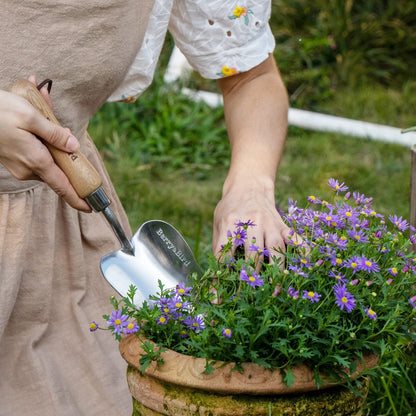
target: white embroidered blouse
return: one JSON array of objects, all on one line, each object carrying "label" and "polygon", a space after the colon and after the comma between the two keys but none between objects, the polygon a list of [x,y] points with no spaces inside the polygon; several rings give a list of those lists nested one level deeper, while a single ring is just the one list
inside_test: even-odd
[{"label": "white embroidered blouse", "polygon": [[149,21],[143,43],[122,85],[110,96],[109,101],[133,101],[149,86],[152,81],[156,65],[168,30],[172,35],[176,45],[186,57],[191,66],[204,77],[210,79],[215,79],[246,71],[264,61],[273,50],[275,46],[275,40],[268,23],[271,11],[271,0],[156,0]]}]

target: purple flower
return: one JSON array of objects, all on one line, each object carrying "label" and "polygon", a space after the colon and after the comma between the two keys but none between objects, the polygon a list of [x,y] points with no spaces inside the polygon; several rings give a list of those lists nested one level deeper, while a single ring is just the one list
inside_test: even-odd
[{"label": "purple flower", "polygon": [[191,330],[197,331],[205,328],[206,326],[202,317],[198,315],[192,319],[189,325],[188,325]]},{"label": "purple flower", "polygon": [[227,338],[231,338],[232,334],[232,330],[228,328],[223,328],[222,331],[222,335],[226,337]]},{"label": "purple flower", "polygon": [[307,299],[311,301],[311,303],[318,302],[321,296],[317,293],[312,291],[303,291],[303,299]]},{"label": "purple flower", "polygon": [[366,198],[364,194],[360,194],[357,192],[353,192],[353,197],[358,205],[365,204],[367,204],[372,201],[368,198]]},{"label": "purple flower", "polygon": [[347,191],[348,189],[348,187],[343,184],[345,183],[341,183],[340,185],[339,181],[332,178],[330,180],[329,178],[328,184],[331,188],[335,190],[337,195],[341,191]]},{"label": "purple flower", "polygon": [[268,249],[264,248],[259,248],[261,247],[254,245],[256,244],[251,244],[249,247],[249,251],[257,252],[260,256],[262,255],[266,256],[270,256],[270,253]]},{"label": "purple flower", "polygon": [[129,322],[125,328],[125,334],[130,334],[138,332],[139,328],[138,324],[135,322]]},{"label": "purple flower", "polygon": [[93,320],[90,324],[90,332],[92,332],[96,331],[99,327],[99,325],[94,321]]},{"label": "purple flower", "polygon": [[307,197],[307,200],[313,204],[318,204],[322,202],[314,196],[312,195],[311,195]]},{"label": "purple flower", "polygon": [[336,279],[337,279],[338,282],[341,282],[346,283],[347,281],[347,279],[345,279],[345,275],[344,275],[339,272],[334,271],[330,271],[328,275],[330,276],[328,277],[332,277]]},{"label": "purple flower", "polygon": [[361,258],[357,256],[353,256],[353,257],[347,260],[344,264],[344,266],[353,269],[354,274],[360,270],[361,269],[360,264],[361,266]]},{"label": "purple flower", "polygon": [[332,214],[332,212],[328,213],[321,213],[319,219],[325,224],[329,226],[334,227],[336,228],[340,226],[339,219],[340,218],[336,215]]},{"label": "purple flower", "polygon": [[355,303],[356,301],[352,295],[348,292],[345,284],[338,284],[333,287],[335,293],[336,301],[335,300],[336,305],[340,307],[341,311],[345,308],[347,312],[351,312],[355,307]]},{"label": "purple flower", "polygon": [[414,309],[416,309],[416,296],[414,296],[410,298],[409,301],[409,302]]},{"label": "purple flower", "polygon": [[298,299],[299,297],[299,291],[296,291],[291,285],[287,291],[288,295],[294,299]]},{"label": "purple flower", "polygon": [[360,269],[369,272],[377,272],[380,270],[379,267],[376,262],[363,256],[361,259],[360,265]]},{"label": "purple flower", "polygon": [[253,221],[249,220],[248,220],[244,222],[240,221],[234,224],[238,227],[242,227],[244,228],[252,226],[256,226],[256,225]]},{"label": "purple flower", "polygon": [[250,274],[244,269],[243,268],[240,272],[240,280],[246,282],[255,289],[258,285],[260,287],[264,285],[264,280],[259,278],[261,277],[254,271]]},{"label": "purple flower", "polygon": [[292,271],[296,274],[303,277],[308,277],[308,274],[306,272],[302,271],[302,269],[301,267],[297,265],[289,264],[288,267],[288,269]]},{"label": "purple flower", "polygon": [[348,235],[353,239],[360,243],[367,243],[369,242],[368,237],[363,230],[357,230],[356,229],[348,231]]},{"label": "purple flower", "polygon": [[187,309],[189,306],[189,302],[185,301],[180,297],[182,296],[176,296],[169,300],[169,304],[168,305],[171,312],[176,311],[180,309]]},{"label": "purple flower", "polygon": [[377,315],[371,307],[363,309],[369,318],[374,320],[375,321],[377,319]]},{"label": "purple flower", "polygon": [[160,325],[166,325],[169,319],[170,319],[169,317],[165,315],[161,315],[158,319],[157,324]]},{"label": "purple flower", "polygon": [[128,315],[124,314],[122,316],[122,314],[121,310],[117,310],[112,312],[112,315],[107,322],[107,325],[115,327],[114,328],[114,332],[118,335],[120,335],[124,328],[127,324]]},{"label": "purple flower", "polygon": [[245,229],[243,228],[239,228],[235,231],[234,232],[234,242],[235,246],[237,246],[244,245],[247,238],[247,233]]},{"label": "purple flower", "polygon": [[192,287],[186,287],[186,285],[183,281],[176,286],[175,293],[180,296],[190,296],[190,292],[192,289]]},{"label": "purple flower", "polygon": [[402,231],[406,230],[409,226],[409,225],[406,220],[402,219],[402,217],[397,217],[397,215],[392,216],[391,214],[389,217],[389,219],[398,229]]}]

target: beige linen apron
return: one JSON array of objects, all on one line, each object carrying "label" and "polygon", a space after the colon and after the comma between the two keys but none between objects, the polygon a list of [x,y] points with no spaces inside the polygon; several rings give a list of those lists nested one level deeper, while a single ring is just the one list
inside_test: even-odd
[{"label": "beige linen apron", "polygon": [[[43,183],[35,181],[16,181],[0,164],[0,416],[93,416],[131,415],[131,401],[125,378],[125,365],[119,355],[117,343],[106,331],[89,332],[89,322],[102,319],[102,314],[112,312],[108,296],[115,294],[101,275],[99,263],[102,256],[121,247],[101,214],[84,214],[73,209],[60,199]],[[89,119],[121,82],[140,47],[153,0],[31,0],[2,0],[0,15],[0,89],[7,89],[18,79],[34,74],[38,79],[51,78],[54,82],[51,93],[56,116],[64,126],[68,126],[81,141],[81,149],[102,175],[104,187],[111,197],[113,210],[128,230],[128,222],[104,168],[99,155],[85,131]]]}]

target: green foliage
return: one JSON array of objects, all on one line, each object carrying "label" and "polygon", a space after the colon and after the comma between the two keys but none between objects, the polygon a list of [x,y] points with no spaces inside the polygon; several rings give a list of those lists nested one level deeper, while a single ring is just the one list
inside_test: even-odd
[{"label": "green foliage", "polygon": [[416,23],[416,3],[404,0],[366,1],[357,1],[319,0],[312,2],[301,0],[273,0],[272,28],[276,38],[277,47],[275,55],[288,87],[294,105],[313,107],[332,97],[338,87],[363,84],[369,80],[397,86],[409,79],[413,79],[413,69],[416,64],[416,34],[414,30]]},{"label": "green foliage", "polygon": [[[374,354],[379,356],[380,366],[385,370],[391,353],[405,350],[416,337],[415,330],[416,298],[415,294],[416,270],[414,253],[407,253],[410,241],[403,232],[409,227],[406,221],[393,216],[386,218],[374,211],[371,205],[372,199],[355,192],[350,200],[337,195],[346,188],[337,181],[329,181],[329,186],[336,192],[331,203],[309,195],[310,205],[303,209],[291,200],[287,212],[282,213],[284,219],[294,232],[287,242],[286,252],[276,251],[271,253],[251,242],[252,257],[245,257],[238,247],[246,242],[247,227],[254,226],[250,221],[239,223],[233,235],[230,233],[219,260],[211,255],[209,266],[202,278],[192,275],[190,288],[181,283],[175,288],[163,288],[159,282],[160,292],[138,309],[133,306],[134,288],[130,292],[128,298],[112,306],[123,307],[121,311],[141,324],[137,335],[153,341],[160,347],[172,349],[178,352],[206,359],[206,372],[210,373],[217,363],[230,362],[235,363],[235,370],[242,371],[242,363],[249,361],[269,369],[280,369],[288,386],[294,383],[292,367],[305,362],[314,370],[316,384],[320,385],[325,381],[321,373],[326,373],[331,380],[345,383],[353,389],[355,384],[348,375],[357,371],[357,362],[363,362],[363,355]],[[148,365],[152,359],[160,359],[148,344],[142,365]],[[127,324],[121,320],[118,328],[111,328],[117,337]],[[278,264],[277,255],[284,256],[284,264]],[[229,256],[234,245],[238,248],[234,257]]]}]

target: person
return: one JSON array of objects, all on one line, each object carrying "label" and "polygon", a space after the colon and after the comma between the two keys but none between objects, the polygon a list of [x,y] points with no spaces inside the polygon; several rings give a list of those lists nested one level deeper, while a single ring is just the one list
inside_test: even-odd
[{"label": "person", "polygon": [[[216,253],[236,221],[249,219],[258,225],[250,230],[258,245],[282,248],[289,231],[276,211],[274,197],[275,177],[283,149],[287,125],[287,94],[272,54],[275,44],[268,22],[270,15],[270,0],[213,0],[209,2],[198,0],[67,0],[27,2],[3,0],[0,22],[0,182],[0,416],[131,415],[131,400],[125,379],[126,367],[112,339],[104,333],[92,337],[88,330],[89,323],[108,311],[108,297],[115,294],[100,274],[99,263],[102,256],[120,248],[118,242],[102,215],[92,213],[87,203],[77,195],[67,178],[54,162],[44,142],[68,152],[80,149],[103,177],[103,187],[112,199],[112,209],[126,230],[129,224],[97,150],[86,132],[88,121],[105,101],[133,101],[149,85],[167,30],[171,32],[177,45],[195,68],[205,77],[217,79],[224,97],[224,111],[232,151],[230,168],[223,187],[222,197],[215,210],[212,249]],[[28,77],[34,83],[50,77],[54,82],[50,95],[46,87],[40,90],[64,128],[51,123],[22,98],[7,91],[17,80]]]}]

